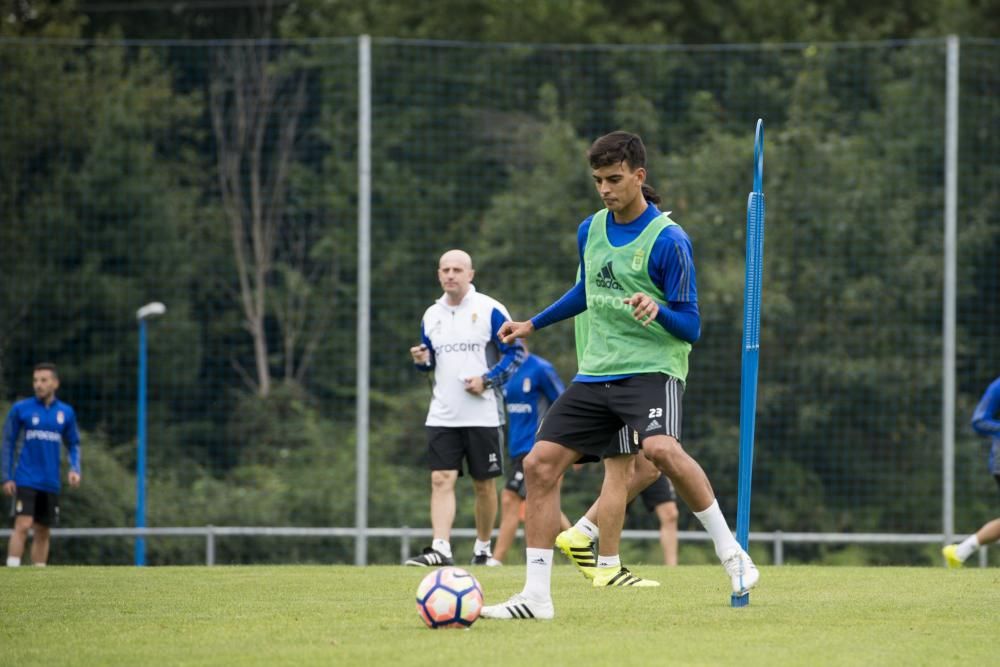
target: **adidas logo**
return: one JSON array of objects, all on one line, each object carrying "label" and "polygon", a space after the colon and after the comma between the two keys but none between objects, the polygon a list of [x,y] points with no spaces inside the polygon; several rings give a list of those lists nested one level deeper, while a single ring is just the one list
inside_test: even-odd
[{"label": "adidas logo", "polygon": [[531,564],[541,565],[545,565],[547,564],[544,558],[537,558],[535,559],[530,561]]},{"label": "adidas logo", "polygon": [[625,291],[618,281],[613,270],[611,260],[603,267],[602,267],[595,279],[596,286],[603,288],[616,290],[624,292]]},{"label": "adidas logo", "polygon": [[646,432],[653,430],[659,429],[663,426],[658,422],[659,421],[655,419],[649,423],[645,429]]},{"label": "adidas logo", "polygon": [[527,605],[522,604],[520,605],[514,605],[505,607],[511,618],[526,619],[534,618],[534,615]]},{"label": "adidas logo", "polygon": [[498,472],[501,470],[496,462],[492,462],[488,468],[488,472]]}]

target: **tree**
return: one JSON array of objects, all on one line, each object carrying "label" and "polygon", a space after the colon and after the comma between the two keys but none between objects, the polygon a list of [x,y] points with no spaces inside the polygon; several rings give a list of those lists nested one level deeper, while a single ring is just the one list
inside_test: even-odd
[{"label": "tree", "polygon": [[[266,320],[269,312],[268,295],[281,248],[287,188],[306,96],[304,73],[283,69],[275,60],[275,47],[269,44],[247,44],[220,49],[216,57],[216,72],[209,87],[212,122],[216,144],[218,176],[223,205],[229,228],[239,287],[237,299],[242,311],[245,326],[253,341],[255,375],[251,376],[234,358],[233,363],[258,396],[267,397],[271,390],[270,346]],[[294,377],[299,370],[294,356],[304,320],[304,300],[289,298],[277,312],[284,339],[284,365],[287,377]],[[303,255],[300,247],[287,260],[301,262]]]}]

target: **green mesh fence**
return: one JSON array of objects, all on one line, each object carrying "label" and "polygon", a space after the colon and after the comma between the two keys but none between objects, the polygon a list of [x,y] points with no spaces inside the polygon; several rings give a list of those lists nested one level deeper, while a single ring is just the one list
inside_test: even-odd
[{"label": "green mesh fence", "polygon": [[[649,179],[694,243],[703,331],[692,355],[685,405],[685,445],[707,469],[726,514],[735,519],[744,225],[755,118],[767,121],[767,230],[752,530],[929,533],[942,532],[942,365],[946,52],[944,40],[888,43],[699,47],[569,47],[372,40],[372,254],[370,526],[429,525],[423,425],[430,390],[408,361],[423,310],[439,295],[435,261],[444,250],[461,246],[475,258],[477,288],[505,303],[516,320],[530,317],[569,288],[575,275],[575,227],[599,206],[583,153],[594,137],[619,127],[641,133],[650,152]],[[148,43],[0,41],[0,407],[30,394],[31,366],[45,359],[60,365],[62,398],[76,407],[84,433],[84,486],[63,496],[66,526],[129,526],[135,518],[137,307],[162,300],[169,312],[149,322],[148,525],[350,526],[354,523],[357,264],[358,40],[301,42]],[[996,514],[997,497],[968,419],[983,388],[1000,373],[1000,253],[997,41],[962,40],[960,65],[956,461],[955,528],[965,534]],[[353,541],[232,538],[218,543],[220,562],[352,561]],[[572,326],[563,322],[535,335],[532,350],[553,362],[567,382],[576,371]],[[130,562],[126,541],[78,540],[53,550],[53,562]],[[579,515],[599,489],[597,469],[567,476],[564,511]],[[197,540],[151,539],[150,563],[198,562]],[[870,549],[868,561],[929,562],[935,550]],[[790,559],[835,558],[838,547],[803,546],[785,550]],[[472,485],[458,487],[458,526],[472,526]],[[372,539],[371,561],[398,561],[398,541]],[[684,508],[680,528],[698,528]],[[629,526],[652,527],[643,515]]]}]

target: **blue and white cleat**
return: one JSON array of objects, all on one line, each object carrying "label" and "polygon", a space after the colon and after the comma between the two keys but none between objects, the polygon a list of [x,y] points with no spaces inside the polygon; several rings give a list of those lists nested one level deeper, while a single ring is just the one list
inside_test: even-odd
[{"label": "blue and white cleat", "polygon": [[731,580],[733,594],[739,596],[746,595],[759,581],[759,572],[750,557],[742,548],[738,548],[725,558],[722,563]]}]

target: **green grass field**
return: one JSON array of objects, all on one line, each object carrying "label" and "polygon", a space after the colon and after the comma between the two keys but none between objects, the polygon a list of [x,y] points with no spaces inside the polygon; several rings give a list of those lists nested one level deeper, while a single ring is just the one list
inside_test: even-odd
[{"label": "green grass field", "polygon": [[[762,582],[746,609],[730,609],[726,578],[719,566],[635,567],[637,573],[662,580],[662,588],[594,590],[569,565],[557,565],[552,579],[557,618],[548,622],[478,621],[471,630],[427,630],[414,612],[414,590],[427,570],[397,566],[359,568],[336,566],[132,568],[100,567],[0,568],[0,652],[3,664],[22,665],[382,665],[723,665],[966,665],[995,663],[997,606],[1000,601],[1000,569],[805,567],[762,567]],[[522,588],[523,566],[474,570],[491,604]]]}]

